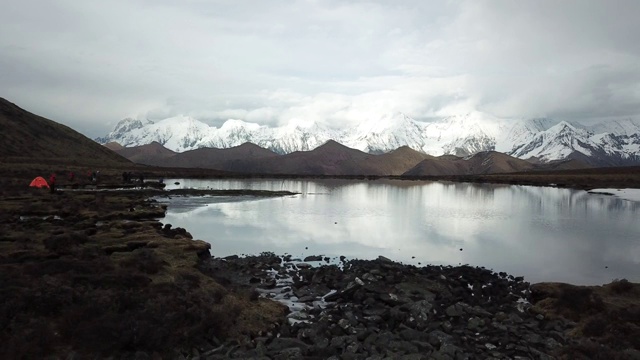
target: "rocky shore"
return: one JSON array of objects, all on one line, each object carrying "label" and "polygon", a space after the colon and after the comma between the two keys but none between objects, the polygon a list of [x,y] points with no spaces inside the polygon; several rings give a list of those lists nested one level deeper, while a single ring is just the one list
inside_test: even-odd
[{"label": "rocky shore", "polygon": [[[565,284],[528,284],[524,279],[480,268],[401,265],[383,257],[370,261],[326,258],[322,256],[299,259],[266,253],[259,256],[212,258],[209,244],[192,238],[188,231],[158,222],[166,210],[150,197],[166,193],[159,190],[93,191],[63,191],[53,194],[35,189],[3,191],[0,198],[0,296],[0,357],[70,359],[98,358],[149,359],[169,358],[184,359],[518,359],[579,358],[640,359],[640,286],[623,280],[599,287],[578,287]],[[172,195],[208,195],[283,196],[291,193],[245,192],[186,193]]]},{"label": "rocky shore", "polygon": [[[290,257],[264,254],[260,256],[241,258],[236,257],[216,258],[202,263],[203,270],[228,282],[256,290],[263,296],[288,304],[290,309],[288,320],[277,329],[257,337],[241,339],[204,352],[207,359],[246,358],[269,359],[550,359],[558,357],[571,358],[636,358],[640,353],[628,339],[618,338],[618,349],[584,342],[582,338],[569,335],[571,330],[581,328],[579,323],[532,305],[534,299],[553,297],[538,291],[538,298],[531,295],[536,289],[519,277],[466,266],[449,267],[435,266],[416,267],[399,264],[382,256],[371,261],[341,259],[336,265],[322,264],[331,260],[320,256],[303,259],[317,262],[315,266]],[[593,296],[590,292],[578,292],[560,295],[573,297],[563,306],[587,313],[594,304],[582,298]]]}]

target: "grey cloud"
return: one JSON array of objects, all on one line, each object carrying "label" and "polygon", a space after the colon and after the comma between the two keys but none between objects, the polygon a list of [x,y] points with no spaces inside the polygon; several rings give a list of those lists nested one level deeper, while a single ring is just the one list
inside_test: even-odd
[{"label": "grey cloud", "polygon": [[0,12],[0,77],[3,96],[30,110],[76,128],[91,136],[103,135],[123,116],[136,116],[156,119],[181,114],[190,115],[217,126],[229,117],[271,125],[282,124],[292,120],[324,121],[336,127],[399,110],[419,119],[429,119],[474,109],[505,117],[548,116],[571,120],[588,118],[637,117],[640,112],[639,70],[640,44],[635,38],[640,31],[636,16],[640,11],[640,3],[632,0],[596,1],[566,0],[428,2],[408,0],[391,3],[386,1],[243,1],[115,0],[111,2],[62,0],[51,2],[25,0],[18,2],[5,1]]}]

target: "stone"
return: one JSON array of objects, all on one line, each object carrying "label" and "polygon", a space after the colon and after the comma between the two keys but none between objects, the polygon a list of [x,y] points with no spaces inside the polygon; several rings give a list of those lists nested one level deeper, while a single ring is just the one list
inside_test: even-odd
[{"label": "stone", "polygon": [[545,360],[552,360],[555,358],[545,353],[534,348],[530,348],[530,352],[534,355],[536,359]]},{"label": "stone", "polygon": [[519,316],[516,314],[510,314],[509,316],[509,320],[514,323],[517,324],[519,324],[523,322],[523,319]]},{"label": "stone", "polygon": [[438,330],[433,330],[435,331],[430,332],[428,338],[429,343],[432,345],[437,347],[442,345],[451,343],[453,341],[453,337],[450,335]]},{"label": "stone", "polygon": [[370,273],[366,273],[362,276],[362,280],[369,282],[375,282],[379,279],[376,276]]},{"label": "stone", "polygon": [[403,340],[408,341],[421,341],[425,342],[429,340],[429,334],[423,331],[420,331],[409,328],[405,328],[400,331],[400,336]]},{"label": "stone", "polygon": [[543,343],[543,338],[539,335],[535,333],[527,333],[522,336],[522,338],[523,340],[530,344],[534,344],[535,345]]},{"label": "stone", "polygon": [[418,353],[418,347],[411,343],[412,342],[395,340],[389,343],[388,348],[395,353],[406,354]]},{"label": "stone", "polygon": [[299,348],[288,348],[282,350],[272,358],[275,360],[295,360],[302,359],[304,358],[302,352],[303,351]]},{"label": "stone", "polygon": [[562,346],[562,345],[552,338],[548,338],[543,340],[544,344],[547,349],[551,349],[552,350]]},{"label": "stone", "polygon": [[408,355],[404,355],[398,359],[402,360],[427,360],[428,358],[427,356],[420,354],[409,354]]},{"label": "stone", "polygon": [[443,330],[448,333],[449,332],[453,329],[453,326],[450,321],[444,321],[441,325]]},{"label": "stone", "polygon": [[267,349],[270,351],[279,351],[290,348],[296,348],[307,349],[309,346],[302,341],[296,338],[281,337],[277,337],[272,340],[270,344],[267,345]]},{"label": "stone", "polygon": [[465,314],[465,307],[460,305],[460,303],[456,303],[458,304],[451,305],[445,309],[445,312],[447,316],[452,317],[457,317],[461,316]]},{"label": "stone", "polygon": [[340,319],[338,322],[338,327],[339,325],[342,329],[347,330],[350,326],[350,324],[348,320],[346,319]]},{"label": "stone", "polygon": [[390,259],[381,255],[378,257],[378,261],[385,263],[389,263],[393,264],[394,262]]},{"label": "stone", "polygon": [[480,328],[484,326],[485,323],[483,319],[477,317],[473,317],[468,320],[467,327],[469,330],[476,331],[480,331]]}]

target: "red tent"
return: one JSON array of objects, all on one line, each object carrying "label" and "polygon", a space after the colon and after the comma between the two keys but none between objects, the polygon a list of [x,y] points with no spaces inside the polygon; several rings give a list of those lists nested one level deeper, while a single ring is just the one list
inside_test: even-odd
[{"label": "red tent", "polygon": [[49,188],[49,186],[46,180],[42,177],[35,177],[37,178],[33,179],[29,186],[32,187],[36,187],[41,188],[46,187],[44,188]]}]

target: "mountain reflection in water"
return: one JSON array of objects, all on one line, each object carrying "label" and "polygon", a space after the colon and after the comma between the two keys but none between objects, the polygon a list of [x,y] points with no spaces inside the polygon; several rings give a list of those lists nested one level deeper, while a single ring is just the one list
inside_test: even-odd
[{"label": "mountain reflection in water", "polygon": [[522,186],[385,180],[367,181],[332,180],[207,180],[171,179],[166,183],[181,182],[177,187],[192,188],[285,190],[300,192],[300,195],[275,198],[174,198],[165,200],[170,204],[164,223],[186,228],[195,238],[211,242],[213,256],[255,254],[266,251],[303,257],[320,254],[332,257],[343,255],[352,258],[374,259],[380,254],[403,263],[415,264],[472,265],[524,276],[529,282],[556,281],[578,284],[601,284],[620,277],[640,282],[640,203],[577,190]]}]

